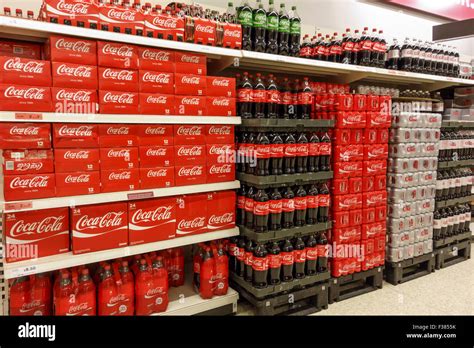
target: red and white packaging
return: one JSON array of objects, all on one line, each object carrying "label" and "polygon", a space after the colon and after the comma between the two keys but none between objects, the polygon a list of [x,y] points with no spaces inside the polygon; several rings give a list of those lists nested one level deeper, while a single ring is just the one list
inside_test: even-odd
[{"label": "red and white packaging", "polygon": [[341,178],[354,177],[358,177],[362,176],[363,172],[364,165],[362,164],[365,162],[357,161],[355,162],[342,162],[334,163],[334,176],[336,179]]},{"label": "red and white packaging", "polygon": [[[194,34],[193,32],[194,39],[194,43],[198,44],[215,46],[216,34],[216,22],[205,18],[193,17],[194,25]],[[188,38],[185,39],[188,40]]]},{"label": "red and white packaging", "polygon": [[207,205],[207,226],[209,231],[214,231],[228,229],[235,227],[235,208],[236,196],[235,191],[221,191],[219,192],[213,192],[207,194],[208,198]]},{"label": "red and white packaging", "polygon": [[334,195],[347,194],[349,193],[349,182],[347,178],[342,178],[344,179],[334,179],[332,182],[333,188],[332,186],[332,191]]},{"label": "red and white packaging", "polygon": [[138,69],[138,50],[137,46],[120,43],[108,42],[102,41],[98,41],[98,66],[102,67],[106,67],[122,69]]},{"label": "red and white packaging", "polygon": [[140,189],[161,188],[170,187],[175,186],[175,167],[155,167],[153,168],[140,168]]},{"label": "red and white packaging", "polygon": [[129,245],[135,245],[153,242],[175,238],[176,232],[176,198],[159,198],[129,202],[128,205],[129,227]]},{"label": "red and white packaging", "polygon": [[175,96],[173,95],[162,94],[146,93],[139,93],[139,114],[160,115],[175,115]]},{"label": "red and white packaging", "polygon": [[223,47],[235,49],[241,49],[242,45],[242,29],[241,25],[237,24],[227,23],[223,23],[224,28]]},{"label": "red and white packaging", "polygon": [[89,40],[80,38],[68,37],[55,35],[51,35],[44,46],[44,51],[45,59],[54,62],[61,62],[79,64],[92,65],[97,66],[97,42],[93,40]]},{"label": "red and white packaging", "polygon": [[334,153],[334,158],[335,162],[339,162],[343,161],[345,162],[362,161],[364,156],[364,149],[363,145],[353,145],[341,146],[337,145],[339,146],[335,146]]},{"label": "red and white packaging", "polygon": [[177,16],[171,16],[165,13],[159,13],[151,12],[146,15],[144,19],[145,31],[145,36],[150,37],[170,40],[183,42],[184,40],[185,29],[184,18]]},{"label": "red and white packaging", "polygon": [[142,93],[149,93],[170,94],[174,94],[174,74],[169,72],[161,72],[141,70],[139,72],[139,91]]},{"label": "red and white packaging", "polygon": [[98,138],[98,125],[90,124],[73,124],[75,123],[67,124],[55,123],[53,126],[53,138],[54,148],[94,148],[99,146]]},{"label": "red and white packaging", "polygon": [[105,114],[139,114],[139,94],[131,92],[109,91],[104,91],[100,90],[99,93],[100,113]]},{"label": "red and white packaging", "polygon": [[99,83],[97,66],[93,65],[76,64],[72,63],[52,62],[52,83],[53,87],[84,89],[92,89],[94,90],[98,89]]},{"label": "red and white packaging", "polygon": [[96,1],[91,0],[85,0],[81,1],[73,0],[44,0],[41,10],[41,14],[42,20],[49,22],[94,29],[98,29],[99,15],[99,8]]},{"label": "red and white packaging", "polygon": [[366,224],[362,225],[362,234],[361,238],[364,240],[368,238],[373,238],[378,236],[382,236],[386,234],[386,222],[384,221],[382,222],[376,222],[372,224]]},{"label": "red and white packaging", "polygon": [[213,163],[207,165],[207,183],[226,182],[235,180],[235,163]]},{"label": "red and white packaging", "polygon": [[207,111],[206,116],[236,116],[236,98],[220,97],[207,97],[206,103],[207,107]]},{"label": "red and white packaging", "polygon": [[207,194],[196,194],[192,195],[187,195],[177,198],[176,215],[176,237],[180,237],[208,232],[207,219],[208,214],[207,201],[208,203]]},{"label": "red and white packaging", "polygon": [[174,148],[174,156],[175,166],[198,165],[202,165],[206,164],[206,145],[175,145]]},{"label": "red and white packaging", "polygon": [[94,114],[98,112],[98,97],[96,89],[80,89],[58,88],[54,87],[51,88],[52,96],[52,102],[54,111],[58,113],[66,113],[89,114]]},{"label": "red and white packaging", "polygon": [[144,47],[138,47],[139,63],[139,69],[144,70],[162,72],[174,73],[175,67],[175,52],[173,51],[156,48]]},{"label": "red and white packaging", "polygon": [[229,144],[234,143],[234,126],[226,125],[207,125],[205,132],[206,137],[205,138],[205,144]]},{"label": "red and white packaging", "polygon": [[180,74],[176,73],[175,76],[175,89],[174,91],[176,95],[201,96],[205,96],[206,94],[207,83],[206,76],[187,74]]},{"label": "red and white packaging", "polygon": [[138,125],[122,124],[102,124],[98,125],[99,129],[99,147],[123,147],[138,146]]},{"label": "red and white packaging", "polygon": [[379,112],[367,112],[367,127],[372,128],[390,128],[391,122],[391,118],[390,114],[383,114]]},{"label": "red and white packaging", "polygon": [[385,191],[373,191],[375,192],[371,192],[363,193],[363,204],[364,208],[366,208],[382,206],[386,205],[387,201],[387,192]]},{"label": "red and white packaging", "polygon": [[363,192],[363,178],[359,177],[352,177],[348,179],[348,192],[352,194],[359,193]]},{"label": "red and white packaging", "polygon": [[105,193],[107,192],[128,191],[137,190],[140,185],[140,174],[138,169],[126,169],[104,170],[101,169],[101,192]]},{"label": "red and white packaging", "polygon": [[386,160],[375,160],[373,161],[365,161],[364,164],[364,170],[363,175],[365,176],[382,175],[386,173],[387,169],[387,164]]},{"label": "red and white packaging", "polygon": [[174,145],[192,145],[197,144],[197,145],[206,143],[206,130],[205,125],[174,125]]},{"label": "red and white packaging", "polygon": [[118,147],[116,148],[100,148],[100,164],[101,170],[131,169],[138,168],[139,164],[138,147]]},{"label": "red and white packaging", "polygon": [[23,58],[29,59],[40,60],[41,58],[41,44],[37,43],[26,42],[13,40],[8,40],[0,39],[0,56],[18,57]]},{"label": "red and white packaging", "polygon": [[52,112],[53,108],[51,94],[51,87],[31,87],[23,85],[5,84],[0,84],[0,111],[26,111],[30,112],[33,110],[36,112]]},{"label": "red and white packaging", "polygon": [[[5,213],[3,223],[6,246],[4,252],[7,262],[10,263],[22,260],[38,258],[68,252],[69,250],[69,215],[68,208],[56,208],[54,209],[36,210],[27,212]],[[28,250],[32,251],[30,255],[24,253]]]},{"label": "red and white packaging", "polygon": [[15,175],[4,175],[4,195],[5,201],[11,201],[55,197],[55,179],[54,174],[50,173],[51,174],[37,174]]},{"label": "red and white packaging", "polygon": [[27,149],[23,150],[3,150],[3,172],[5,175],[28,174],[35,174],[54,173],[53,153],[52,150],[30,150]]},{"label": "red and white packaging", "polygon": [[333,207],[334,211],[348,210],[357,209],[362,209],[363,204],[362,199],[362,194],[350,194],[346,195],[337,195],[333,197],[334,202]]},{"label": "red and white packaging", "polygon": [[192,116],[205,116],[207,111],[206,106],[206,97],[190,96],[175,96],[175,110],[177,115]]},{"label": "red and white packaging", "polygon": [[100,67],[98,71],[98,82],[100,90],[114,91],[135,92],[139,92],[139,75],[137,70],[124,69],[108,68],[104,68]]},{"label": "red and white packaging", "polygon": [[79,254],[122,247],[128,245],[128,206],[124,201],[119,203],[111,203],[83,206],[71,208],[70,213],[72,237],[72,248],[73,254]]},{"label": "red and white packaging", "polygon": [[139,148],[140,168],[170,167],[175,166],[175,156],[174,152],[175,148],[172,146],[140,146]]},{"label": "red and white packaging", "polygon": [[51,148],[51,125],[48,123],[40,124],[42,123],[1,123],[0,124],[0,149],[44,149]]},{"label": "red and white packaging", "polygon": [[58,173],[80,172],[91,171],[99,171],[100,156],[99,149],[60,149],[56,148],[54,150],[55,172]]},{"label": "red and white packaging", "polygon": [[207,76],[207,97],[221,97],[236,98],[236,82],[235,78],[223,77]]},{"label": "red and white packaging", "polygon": [[342,111],[337,113],[336,127],[341,128],[349,128],[353,129],[354,128],[361,129],[366,127],[366,112],[361,112]]},{"label": "red and white packaging", "polygon": [[356,242],[360,240],[361,236],[361,227],[359,226],[349,226],[351,227],[333,229],[332,238],[332,242],[335,243],[347,243]]},{"label": "red and white packaging", "polygon": [[175,73],[186,74],[207,75],[207,59],[205,55],[197,54],[182,52],[175,52]]},{"label": "red and white packaging", "polygon": [[234,163],[233,159],[235,151],[235,146],[232,142],[232,144],[207,144],[207,149],[206,154],[207,160],[207,164],[215,164],[222,163],[220,164],[229,163]]},{"label": "red and white packaging", "polygon": [[100,29],[106,31],[140,36],[144,36],[144,21],[145,17],[142,11],[134,8],[111,4],[103,4],[99,6],[100,20]]},{"label": "red and white packaging", "polygon": [[50,87],[52,82],[51,77],[51,65],[50,61],[29,59],[25,58],[0,56],[0,84],[16,84],[28,86],[33,86]]},{"label": "red and white packaging", "polygon": [[138,137],[139,145],[142,146],[163,145],[168,146],[174,144],[173,137],[174,132],[173,125],[138,125]]},{"label": "red and white packaging", "polygon": [[373,144],[371,145],[364,145],[364,160],[380,160],[387,159],[388,157],[388,144]]},{"label": "red and white packaging", "polygon": [[196,185],[201,184],[205,184],[207,181],[206,168],[206,164],[202,165],[196,165],[178,166],[174,167],[175,169],[175,185],[178,186]]},{"label": "red and white packaging", "polygon": [[60,197],[69,196],[83,195],[90,194],[95,194],[100,193],[100,175],[99,171],[90,171],[88,172],[57,173],[55,174],[56,182],[56,196]]}]

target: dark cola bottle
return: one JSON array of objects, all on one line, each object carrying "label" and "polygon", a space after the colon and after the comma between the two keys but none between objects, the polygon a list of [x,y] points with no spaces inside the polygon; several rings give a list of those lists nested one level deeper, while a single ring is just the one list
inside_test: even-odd
[{"label": "dark cola bottle", "polygon": [[297,119],[298,115],[298,90],[300,83],[299,79],[296,79],[291,85],[290,83],[291,88],[292,98],[291,104],[289,106],[289,118],[292,119]]},{"label": "dark cola bottle", "polygon": [[266,176],[270,175],[270,152],[271,148],[270,146],[270,142],[266,134],[267,133],[259,133],[256,139],[256,152],[255,150],[257,162],[256,175],[259,176]]},{"label": "dark cola bottle", "polygon": [[237,193],[237,209],[236,224],[244,226],[245,224],[245,215],[246,217],[245,208],[245,203],[247,191],[246,185],[244,184],[243,183]]},{"label": "dark cola bottle", "polygon": [[323,171],[330,171],[331,157],[331,140],[327,132],[321,137],[320,141],[319,150],[320,166],[320,170]]},{"label": "dark cola bottle", "polygon": [[441,225],[440,238],[444,238],[447,237],[448,221],[448,213],[445,207],[440,210],[441,220]]},{"label": "dark cola bottle", "polygon": [[330,192],[327,184],[325,183],[320,186],[319,190],[318,201],[318,222],[323,223],[324,223],[328,222],[329,218],[330,195]]},{"label": "dark cola bottle", "polygon": [[471,209],[472,209],[469,203],[465,203],[464,206],[465,215],[464,220],[465,220],[464,229],[465,232],[469,232],[470,230],[470,225],[472,216]]},{"label": "dark cola bottle", "polygon": [[440,171],[437,173],[436,192],[435,199],[437,202],[443,200],[443,193],[444,175],[444,171]]},{"label": "dark cola bottle", "polygon": [[382,30],[380,30],[378,35],[379,41],[375,47],[375,51],[376,50],[378,54],[377,63],[377,67],[384,68],[387,57],[387,41],[386,41]]},{"label": "dark cola bottle", "polygon": [[453,213],[453,224],[452,235],[457,235],[459,232],[460,225],[459,220],[459,216],[462,210],[460,209],[458,205],[454,205],[452,209]]},{"label": "dark cola bottle", "polygon": [[419,40],[418,42],[420,49],[420,54],[418,64],[417,71],[421,73],[426,73],[426,71],[424,69],[426,60],[427,46],[421,41],[423,40]]},{"label": "dark cola bottle", "polygon": [[300,133],[297,140],[296,151],[296,165],[295,172],[298,173],[306,173],[307,171],[308,156],[309,150],[308,140],[305,133],[301,132],[303,133]]},{"label": "dark cola bottle", "polygon": [[247,194],[245,200],[245,226],[250,229],[254,229],[254,204],[255,204],[254,200],[255,190],[253,187],[249,187],[247,191]]},{"label": "dark cola bottle", "polygon": [[297,118],[299,119],[310,119],[312,110],[313,91],[310,84],[308,77],[305,77],[302,82],[298,89],[298,95]]},{"label": "dark cola bottle", "polygon": [[283,198],[278,188],[273,188],[269,196],[269,229],[272,231],[276,231],[281,229],[282,225]]},{"label": "dark cola bottle", "polygon": [[318,221],[318,212],[319,192],[317,187],[314,183],[308,188],[307,193],[307,214],[306,223],[310,225],[316,224]]},{"label": "dark cola bottle", "polygon": [[265,118],[266,116],[265,112],[266,100],[266,88],[263,80],[260,73],[257,72],[253,90],[252,99],[254,109],[253,114],[254,118]]},{"label": "dark cola bottle", "polygon": [[246,153],[245,155],[247,144],[248,138],[248,134],[247,132],[243,132],[238,134],[237,135],[237,142],[236,140],[237,146],[236,171],[239,172],[245,172]]},{"label": "dark cola bottle", "polygon": [[448,226],[447,224],[446,236],[449,237],[453,235],[453,229],[454,213],[450,206],[445,208],[445,209],[447,216]]},{"label": "dark cola bottle", "polygon": [[267,13],[267,40],[266,53],[273,54],[278,54],[278,50],[279,20],[279,16],[274,6],[274,0],[269,0],[269,9]]},{"label": "dark cola bottle", "polygon": [[276,80],[271,73],[268,78],[266,89],[266,117],[272,119],[278,118],[278,112],[280,101],[280,92]]},{"label": "dark cola bottle", "polygon": [[300,185],[296,191],[296,195],[294,200],[295,210],[295,226],[303,226],[306,224],[307,212],[307,193],[306,191],[302,185]]},{"label": "dark cola bottle", "polygon": [[255,288],[263,288],[267,287],[268,271],[268,266],[269,266],[268,262],[267,251],[264,245],[258,244],[257,245],[254,250],[253,257],[253,266],[252,264],[253,272],[253,279],[252,283]]},{"label": "dark cola bottle", "polygon": [[258,52],[265,52],[266,48],[266,40],[267,18],[267,14],[263,7],[263,4],[260,2],[258,2],[258,7],[253,10],[253,34],[254,32],[253,39],[253,51]]},{"label": "dark cola bottle", "polygon": [[235,236],[229,239],[228,250],[229,258],[228,256],[229,270],[231,272],[236,273],[237,271],[238,266],[237,265],[238,261],[237,256],[238,258],[238,242],[239,238]]},{"label": "dark cola bottle", "polygon": [[325,61],[329,61],[330,50],[332,45],[332,41],[329,35],[326,35],[324,43],[324,56],[322,60]]},{"label": "dark cola bottle", "polygon": [[283,175],[283,159],[285,151],[285,145],[279,133],[274,133],[271,141],[270,148],[270,158],[271,162],[270,169],[270,175]]},{"label": "dark cola bottle", "polygon": [[398,70],[400,59],[401,49],[396,38],[394,40],[393,44],[389,47],[388,54],[388,59],[386,64],[386,68],[392,70]]},{"label": "dark cola bottle", "polygon": [[245,173],[248,174],[255,174],[256,172],[256,164],[254,160],[255,160],[256,154],[255,155],[256,148],[257,136],[253,133],[249,133],[249,134],[245,148],[246,161],[245,166]]},{"label": "dark cola bottle", "polygon": [[374,28],[372,32],[371,40],[372,42],[371,52],[370,59],[370,66],[375,67],[379,66],[378,65],[379,52],[378,52],[377,48],[380,42],[380,39],[377,33],[377,30]]},{"label": "dark cola bottle", "polygon": [[284,191],[282,195],[282,227],[286,229],[294,227],[295,205],[295,195],[293,191],[289,185]]},{"label": "dark cola bottle", "polygon": [[439,240],[441,235],[441,228],[442,224],[441,219],[441,215],[439,210],[435,210],[433,216],[433,239],[435,240]]},{"label": "dark cola bottle", "polygon": [[282,262],[281,258],[280,249],[277,242],[273,241],[267,248],[268,256],[267,254],[268,259],[269,275],[269,284],[275,285],[280,283],[280,279]]},{"label": "dark cola bottle", "polygon": [[258,233],[266,232],[268,230],[269,210],[269,198],[267,194],[264,189],[258,189],[258,190],[254,197],[254,231]]},{"label": "dark cola bottle", "polygon": [[348,29],[347,27],[345,35],[344,33],[343,35],[341,47],[342,48],[341,63],[346,64],[351,64],[351,62],[352,52],[354,47],[354,43],[351,36],[349,27]]},{"label": "dark cola bottle", "polygon": [[294,258],[294,249],[289,239],[286,239],[283,243],[281,247],[281,260],[282,264],[281,269],[281,280],[284,282],[288,282],[293,280]]},{"label": "dark cola bottle", "polygon": [[300,48],[299,57],[304,58],[310,58],[312,53],[312,44],[310,38],[308,34],[306,34],[303,39],[303,41]]},{"label": "dark cola bottle", "polygon": [[425,59],[424,67],[423,68],[425,73],[430,74],[434,73],[433,72],[433,48],[431,43],[427,41],[425,43],[426,48]]},{"label": "dark cola bottle", "polygon": [[238,107],[239,115],[243,118],[248,119],[253,117],[253,102],[252,104],[253,87],[252,83],[249,78],[248,72],[245,72],[240,82],[237,93],[238,95]]},{"label": "dark cola bottle", "polygon": [[288,78],[284,78],[281,84],[280,89],[280,93],[279,114],[279,118],[288,119],[290,118],[290,105],[292,105],[293,99],[292,101],[293,98],[290,85]]},{"label": "dark cola bottle", "polygon": [[245,246],[245,254],[244,263],[245,267],[244,278],[247,282],[252,282],[253,276],[253,270],[252,266],[253,258],[254,245],[252,241],[248,240]]},{"label": "dark cola bottle", "polygon": [[279,21],[279,29],[278,27],[279,37],[278,36],[279,47],[278,54],[280,55],[289,56],[289,47],[290,25],[290,19],[288,14],[285,8],[285,3],[280,4]]},{"label": "dark cola bottle", "polygon": [[326,272],[328,269],[328,252],[327,247],[328,241],[324,232],[324,231],[319,234],[319,235],[317,243],[318,245],[318,255],[317,270],[319,273]]},{"label": "dark cola bottle", "polygon": [[353,44],[354,44],[351,56],[351,64],[356,65],[360,64],[359,63],[359,55],[361,40],[359,32],[359,30],[355,30],[354,33],[354,35],[352,39]]},{"label": "dark cola bottle", "polygon": [[289,51],[291,56],[298,57],[300,50],[301,28],[301,20],[296,10],[296,6],[292,6],[291,12],[290,23]]},{"label": "dark cola bottle", "polygon": [[329,55],[329,61],[334,62],[340,63],[342,59],[341,60],[342,54],[342,44],[338,37],[338,33],[334,33],[333,40],[332,39]]},{"label": "dark cola bottle", "polygon": [[413,56],[413,47],[410,42],[408,38],[406,38],[401,48],[401,53],[399,66],[399,70],[407,71],[411,71]]},{"label": "dark cola bottle", "polygon": [[315,46],[313,54],[313,58],[317,60],[325,60],[325,42],[323,37],[322,34],[318,34],[318,38],[316,43]]},{"label": "dark cola bottle", "polygon": [[295,274],[295,278],[300,279],[304,278],[306,275],[305,271],[306,267],[306,246],[304,242],[301,237],[297,237],[294,244],[294,254]]},{"label": "dark cola bottle", "polygon": [[238,253],[237,258],[236,273],[238,276],[243,278],[245,275],[245,248],[246,244],[245,239],[241,237],[238,241],[237,244]]},{"label": "dark cola bottle", "polygon": [[319,171],[320,164],[319,153],[320,142],[319,138],[316,133],[313,133],[310,138],[309,140],[308,149],[308,172],[314,173]]},{"label": "dark cola bottle", "polygon": [[368,27],[365,27],[361,37],[360,40],[360,47],[358,53],[358,64],[361,65],[365,66],[369,66],[371,61],[372,43],[371,37],[369,35],[368,31]]},{"label": "dark cola bottle", "polygon": [[283,170],[284,174],[294,174],[295,172],[295,163],[296,159],[297,151],[296,141],[293,135],[294,134],[288,133],[287,138],[286,136],[285,142],[283,164]]},{"label": "dark cola bottle", "polygon": [[305,246],[306,258],[306,267],[305,272],[308,277],[317,273],[317,263],[318,253],[317,242],[316,238],[312,235],[310,235],[306,240]]},{"label": "dark cola bottle", "polygon": [[421,47],[419,45],[417,40],[415,39],[412,40],[413,44],[412,55],[412,60],[411,67],[410,71],[414,72],[418,72],[420,55],[421,51]]},{"label": "dark cola bottle", "polygon": [[239,24],[241,24],[242,28],[242,49],[250,51],[252,50],[252,38],[253,16],[252,9],[247,0],[243,0],[242,5],[238,7],[237,16]]}]

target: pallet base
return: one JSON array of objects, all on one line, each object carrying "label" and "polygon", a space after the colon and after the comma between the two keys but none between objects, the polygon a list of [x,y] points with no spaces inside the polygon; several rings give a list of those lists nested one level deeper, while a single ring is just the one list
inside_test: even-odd
[{"label": "pallet base", "polygon": [[438,250],[436,257],[436,269],[441,269],[458,263],[470,259],[471,253],[471,240],[466,240],[461,242],[460,242],[444,248]]},{"label": "pallet base", "polygon": [[344,276],[336,278],[332,278],[330,282],[329,295],[329,304],[347,299],[380,289],[383,287],[383,271],[384,267],[376,267],[376,268],[369,270]]},{"label": "pallet base", "polygon": [[386,262],[385,267],[384,276],[385,274],[385,280],[393,285],[397,285],[429,274],[435,271],[436,255],[435,253],[429,253],[415,258],[402,261],[398,262]]},{"label": "pallet base", "polygon": [[452,244],[469,239],[470,239],[472,235],[471,231],[460,234],[454,236],[448,237],[438,240],[434,240],[433,243],[433,248],[435,249],[439,249]]}]

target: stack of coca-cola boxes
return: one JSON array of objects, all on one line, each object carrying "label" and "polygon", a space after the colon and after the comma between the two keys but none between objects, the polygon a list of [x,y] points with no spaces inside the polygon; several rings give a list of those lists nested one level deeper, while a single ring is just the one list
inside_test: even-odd
[{"label": "stack of coca-cola boxes", "polygon": [[336,277],[366,270],[382,265],[384,261],[387,206],[386,177],[388,150],[388,128],[390,124],[390,110],[388,106],[391,98],[367,95],[338,94],[336,98],[336,108],[344,111],[338,111],[336,117],[336,127],[334,131],[334,144],[333,217],[334,222],[331,238],[333,244],[332,275]]},{"label": "stack of coca-cola boxes", "polygon": [[397,262],[430,253],[433,249],[433,213],[435,206],[436,187],[440,130],[442,118],[440,113],[423,113],[418,110],[403,110],[395,104],[392,125],[390,132],[388,190],[389,199],[387,260],[391,262]]},{"label": "stack of coca-cola boxes", "polygon": [[346,84],[334,84],[323,82],[311,82],[311,85],[313,96],[312,100],[314,105],[311,111],[311,119],[336,120],[338,111],[343,111],[347,109],[344,105],[340,104],[340,96],[349,94],[350,86]]}]

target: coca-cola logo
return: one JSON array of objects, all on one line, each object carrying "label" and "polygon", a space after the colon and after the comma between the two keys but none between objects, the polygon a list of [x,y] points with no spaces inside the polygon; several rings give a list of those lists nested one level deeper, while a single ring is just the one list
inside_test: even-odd
[{"label": "coca-cola logo", "polygon": [[368,171],[378,171],[383,169],[384,165],[381,163],[377,163],[379,164],[372,164],[369,168],[368,166]]},{"label": "coca-cola logo", "polygon": [[158,288],[148,289],[148,290],[144,297],[147,299],[153,298],[154,297],[163,293],[164,290],[163,287],[156,287]]},{"label": "coca-cola logo", "polygon": [[201,146],[195,146],[191,147],[180,147],[178,150],[177,155],[180,156],[201,156],[203,147]]},{"label": "coca-cola logo", "polygon": [[171,55],[171,53],[166,51],[160,51],[145,49],[142,53],[142,59],[154,60],[159,61],[170,61]]},{"label": "coca-cola logo", "polygon": [[104,95],[103,101],[107,103],[129,104],[133,104],[134,102],[135,95],[130,93],[114,94],[116,93],[109,92]]},{"label": "coca-cola logo", "polygon": [[116,227],[122,225],[124,220],[124,212],[109,212],[101,216],[95,217],[90,217],[87,214],[82,216],[77,220],[75,229],[78,231],[83,231],[93,229],[102,229]]},{"label": "coca-cola logo", "polygon": [[57,5],[57,9],[63,11],[76,15],[78,14],[87,15],[88,13],[89,8],[90,4],[85,3],[81,2],[74,2],[63,0],[61,0]]},{"label": "coca-cola logo", "polygon": [[91,53],[92,48],[92,44],[88,42],[77,40],[70,40],[63,38],[58,39],[55,44],[56,49],[61,50],[70,50],[75,52],[84,53]]},{"label": "coca-cola logo", "polygon": [[181,61],[186,63],[190,63],[199,64],[200,60],[200,57],[198,56],[192,56],[183,54],[181,57]]},{"label": "coca-cola logo", "polygon": [[224,214],[219,216],[213,215],[209,218],[209,223],[212,225],[219,225],[232,223],[234,219],[234,214],[232,213],[226,213]]},{"label": "coca-cola logo", "polygon": [[133,81],[135,73],[134,71],[128,70],[121,70],[109,69],[109,68],[104,70],[102,75],[104,79],[112,79],[120,81]]},{"label": "coca-cola logo", "polygon": [[232,169],[232,166],[230,164],[226,164],[218,166],[213,164],[209,170],[209,172],[212,176],[212,174],[226,174],[231,173]]},{"label": "coca-cola logo", "polygon": [[147,127],[145,130],[145,134],[148,135],[164,135],[166,132],[166,128],[164,127],[158,127],[154,126],[156,127]]},{"label": "coca-cola logo", "polygon": [[343,120],[344,124],[357,124],[362,122],[363,120],[363,118],[361,114],[350,114],[344,119]]},{"label": "coca-cola logo", "polygon": [[116,296],[110,297],[108,304],[107,302],[107,307],[113,307],[117,305],[117,304],[121,302],[128,301],[128,300],[125,294],[119,294]]},{"label": "coca-cola logo", "polygon": [[200,126],[180,126],[177,131],[177,135],[182,136],[200,136],[202,133],[202,127]]},{"label": "coca-cola logo", "polygon": [[102,49],[102,53],[105,54],[131,58],[133,55],[134,50],[131,46],[127,46],[123,45],[124,46],[118,46],[110,44],[105,44]]},{"label": "coca-cola logo", "polygon": [[200,104],[200,99],[197,97],[186,97],[181,99],[181,104],[184,105],[192,105],[199,106]]},{"label": "coca-cola logo", "polygon": [[230,99],[224,98],[221,98],[217,99],[213,99],[212,105],[215,106],[226,107],[230,106]]},{"label": "coca-cola logo", "polygon": [[67,184],[74,184],[89,183],[90,181],[90,175],[88,174],[82,174],[78,175],[69,175],[65,178],[64,182]]},{"label": "coca-cola logo", "polygon": [[58,135],[61,137],[91,137],[93,134],[93,130],[94,130],[93,126],[81,125],[83,126],[72,127],[65,125],[64,125],[59,128]]},{"label": "coca-cola logo", "polygon": [[130,133],[130,127],[122,126],[124,127],[110,127],[108,128],[106,133],[109,135],[129,135]]},{"label": "coca-cola logo", "polygon": [[200,228],[205,226],[205,217],[196,217],[195,219],[191,220],[181,220],[178,224],[178,228],[179,230],[192,229]]},{"label": "coca-cola logo", "polygon": [[111,8],[108,12],[107,15],[108,18],[125,21],[135,21],[136,19],[136,12],[134,11],[122,11]]},{"label": "coca-cola logo", "polygon": [[43,303],[39,300],[34,300],[31,302],[27,303],[23,303],[20,310],[21,313],[26,313],[31,311],[33,310],[37,311],[36,310],[40,309],[40,307],[43,307]]},{"label": "coca-cola logo", "polygon": [[64,224],[65,216],[50,216],[46,217],[39,221],[28,222],[24,220],[20,220],[16,221],[10,229],[9,233],[11,237],[18,237],[23,235],[27,235],[48,233],[59,232],[63,231],[66,227]]},{"label": "coca-cola logo", "polygon": [[108,151],[107,156],[107,157],[112,158],[123,158],[127,159],[130,158],[130,150],[128,149],[122,149],[118,150],[112,149]]},{"label": "coca-cola logo", "polygon": [[43,74],[46,62],[39,61],[27,60],[26,62],[22,62],[19,58],[12,58],[5,61],[4,66],[4,71],[14,71],[27,73],[38,74]]},{"label": "coca-cola logo", "polygon": [[229,126],[211,126],[208,130],[209,135],[230,135],[231,133],[232,128]]},{"label": "coca-cola logo", "polygon": [[5,90],[4,95],[7,98],[29,99],[34,100],[43,100],[45,97],[45,89],[43,88],[32,87],[30,88],[18,88],[18,89],[13,86],[10,86]]},{"label": "coca-cola logo", "polygon": [[212,155],[221,155],[221,154],[229,152],[231,150],[231,146],[229,145],[212,145],[210,149],[209,150],[209,154]]},{"label": "coca-cola logo", "polygon": [[170,29],[176,29],[177,27],[178,22],[177,19],[173,18],[169,18],[160,16],[155,16],[152,21],[153,25]]},{"label": "coca-cola logo", "polygon": [[212,86],[221,87],[229,87],[230,81],[227,79],[214,79],[212,82]]},{"label": "coca-cola logo", "polygon": [[63,89],[63,90],[58,91],[56,95],[56,99],[59,100],[64,101],[85,102],[90,102],[91,100],[92,92],[87,91],[83,90],[71,91],[67,91]]},{"label": "coca-cola logo", "polygon": [[146,153],[146,156],[150,157],[161,156],[166,156],[167,152],[167,148],[163,147],[159,147],[161,148],[149,148]]},{"label": "coca-cola logo", "polygon": [[181,81],[181,83],[186,84],[190,84],[199,85],[201,80],[201,78],[196,76],[190,76],[184,75],[186,76],[182,76]]},{"label": "coca-cola logo", "polygon": [[180,168],[178,172],[178,176],[182,177],[185,176],[199,176],[203,174],[203,166],[193,166],[195,167],[187,168],[189,167],[184,167]]},{"label": "coca-cola logo", "polygon": [[224,36],[228,37],[239,38],[241,37],[241,31],[239,30],[234,30],[228,29],[224,31]]},{"label": "coca-cola logo", "polygon": [[86,150],[82,150],[80,151],[75,152],[73,151],[68,151],[64,153],[63,157],[64,159],[81,160],[85,160],[89,159],[89,154],[90,152]]},{"label": "coca-cola logo", "polygon": [[21,126],[12,126],[9,131],[10,135],[27,136],[37,136],[39,133],[40,127],[30,126],[25,127]]},{"label": "coca-cola logo", "polygon": [[133,213],[132,218],[132,223],[137,224],[144,222],[154,222],[162,220],[167,220],[171,219],[172,211],[173,206],[161,206],[153,210],[147,210],[139,209]]},{"label": "coca-cola logo", "polygon": [[357,197],[353,197],[355,198],[347,198],[340,202],[340,205],[343,206],[354,206],[358,204],[359,202]]},{"label": "coca-cola logo", "polygon": [[26,171],[33,170],[38,171],[43,167],[43,163],[41,162],[28,162],[24,163],[20,162],[21,163],[17,163],[16,171]]},{"label": "coca-cola logo", "polygon": [[56,69],[56,73],[60,76],[68,76],[86,78],[91,78],[92,76],[92,72],[93,68],[89,66],[79,66],[75,67],[69,66],[66,64],[62,64]]},{"label": "coca-cola logo", "polygon": [[11,189],[15,189],[22,188],[20,189],[31,188],[44,188],[48,187],[49,180],[49,176],[36,176],[32,178],[25,178],[21,176],[13,178],[13,179],[10,183],[10,187]]},{"label": "coca-cola logo", "polygon": [[170,84],[171,80],[170,79],[171,75],[166,73],[157,73],[147,72],[143,75],[142,80],[144,82],[149,82],[161,84]]},{"label": "coca-cola logo", "polygon": [[162,177],[166,177],[168,173],[168,170],[166,169],[161,169],[157,170],[149,170],[147,173],[147,178],[153,178]]},{"label": "coca-cola logo", "polygon": [[87,301],[83,303],[77,305],[73,305],[69,307],[68,315],[75,315],[83,311],[87,311],[89,309]]},{"label": "coca-cola logo", "polygon": [[167,104],[168,100],[168,97],[163,95],[159,96],[151,95],[147,97],[146,102],[146,103],[151,104]]},{"label": "coca-cola logo", "polygon": [[380,202],[384,200],[384,198],[382,194],[378,194],[376,195],[372,195],[369,200],[369,203],[375,203]]},{"label": "coca-cola logo", "polygon": [[211,25],[206,25],[208,26],[198,24],[195,28],[195,31],[211,34],[213,34],[215,30],[215,27]]}]

